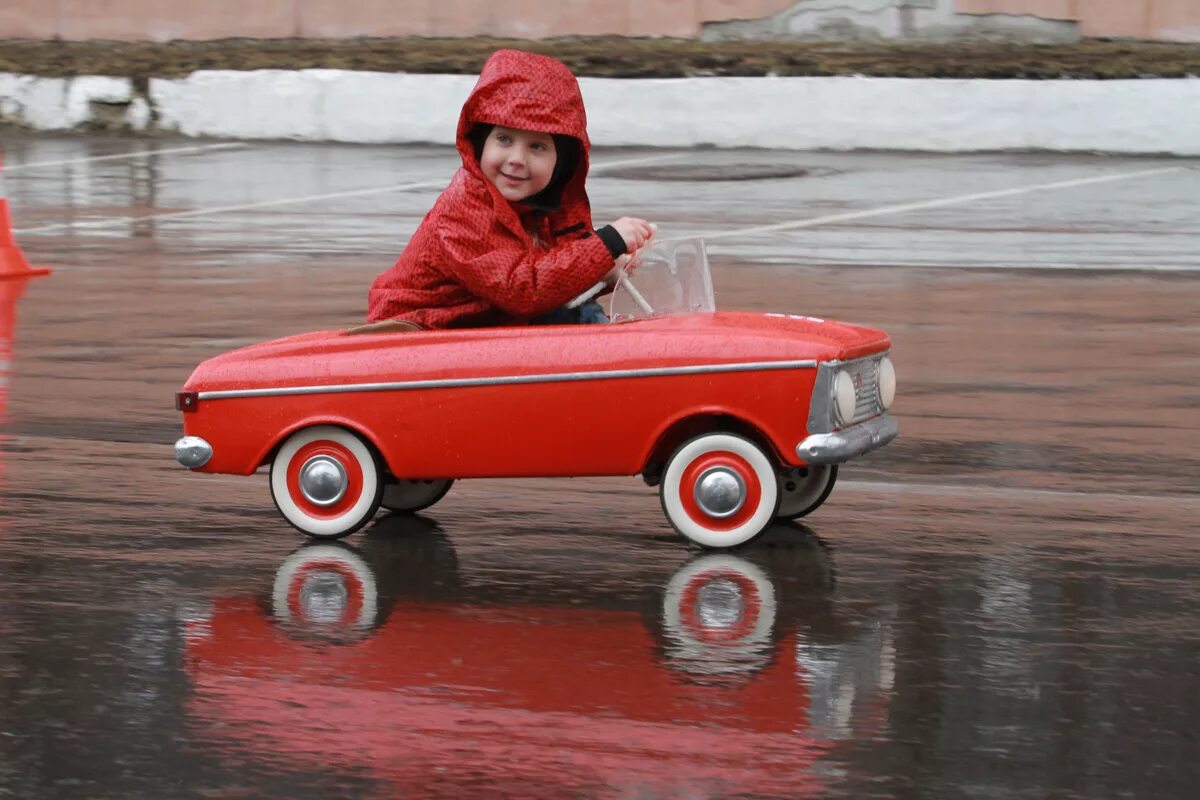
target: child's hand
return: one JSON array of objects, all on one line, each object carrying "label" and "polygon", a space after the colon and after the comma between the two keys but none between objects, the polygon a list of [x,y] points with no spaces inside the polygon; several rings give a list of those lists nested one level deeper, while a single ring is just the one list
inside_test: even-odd
[{"label": "child's hand", "polygon": [[631,253],[623,256],[617,262],[626,276],[632,275],[642,264],[644,260],[645,245],[637,249]]},{"label": "child's hand", "polygon": [[622,237],[626,244],[626,253],[632,253],[644,246],[654,233],[654,226],[645,220],[631,217],[623,217],[612,223],[613,227]]},{"label": "child's hand", "polygon": [[623,254],[616,259],[613,269],[605,276],[604,281],[609,289],[613,289],[622,278],[632,275],[637,268],[643,263],[643,254],[644,248],[640,248],[630,254]]}]

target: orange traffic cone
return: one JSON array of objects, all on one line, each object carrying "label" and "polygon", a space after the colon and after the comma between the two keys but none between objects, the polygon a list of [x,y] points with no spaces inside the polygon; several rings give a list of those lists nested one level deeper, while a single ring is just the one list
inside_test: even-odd
[{"label": "orange traffic cone", "polygon": [[[0,280],[16,278],[26,278],[49,274],[52,270],[45,268],[31,268],[23,253],[13,238],[7,199],[4,189],[2,177],[0,177]],[[3,165],[2,156],[0,156],[0,170]]]}]

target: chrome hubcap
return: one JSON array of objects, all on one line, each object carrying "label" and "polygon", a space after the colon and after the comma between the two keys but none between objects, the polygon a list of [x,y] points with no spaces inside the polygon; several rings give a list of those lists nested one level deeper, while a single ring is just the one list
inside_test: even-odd
[{"label": "chrome hubcap", "polygon": [[308,501],[319,506],[329,506],[340,500],[347,490],[348,480],[345,468],[334,458],[324,455],[311,457],[300,469],[299,480],[300,490]]},{"label": "chrome hubcap", "polygon": [[702,473],[696,482],[694,494],[695,502],[704,513],[715,518],[725,518],[731,516],[741,509],[746,499],[746,486],[740,475],[726,467],[712,467]]}]

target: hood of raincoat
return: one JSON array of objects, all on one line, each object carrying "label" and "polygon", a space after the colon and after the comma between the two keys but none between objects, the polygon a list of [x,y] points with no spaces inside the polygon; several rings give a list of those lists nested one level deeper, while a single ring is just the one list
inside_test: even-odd
[{"label": "hood of raincoat", "polygon": [[474,176],[486,191],[488,204],[501,222],[520,226],[520,209],[515,209],[483,175],[471,131],[479,124],[498,125],[573,138],[577,144],[577,160],[559,146],[558,161],[578,160],[571,174],[553,182],[550,187],[530,204],[550,211],[551,228],[556,230],[582,223],[591,228],[590,209],[585,189],[590,149],[585,108],[577,79],[564,64],[547,56],[512,50],[499,50],[488,59],[473,90],[462,108],[457,128],[456,143],[465,171]]},{"label": "hood of raincoat", "polygon": [[[557,309],[602,278],[613,266],[614,255],[594,229],[585,184],[589,166],[589,152],[584,105],[577,80],[565,65],[550,57],[510,50],[499,50],[488,59],[460,115],[456,143],[463,163],[415,232],[396,263],[373,282],[369,299],[368,320],[401,319],[430,329],[523,323]],[[520,203],[510,203],[482,173],[476,150],[479,139],[470,134],[480,124],[504,126],[554,135],[558,151],[571,150],[575,170],[556,175],[545,191]],[[560,145],[561,138],[570,137],[571,148]]]}]

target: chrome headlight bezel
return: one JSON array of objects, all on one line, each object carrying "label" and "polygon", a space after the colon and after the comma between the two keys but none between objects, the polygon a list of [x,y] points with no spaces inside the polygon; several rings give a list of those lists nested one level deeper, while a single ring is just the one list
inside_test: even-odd
[{"label": "chrome headlight bezel", "polygon": [[854,380],[846,370],[839,370],[834,376],[832,382],[831,404],[834,423],[839,427],[848,424],[854,419],[857,401]]},{"label": "chrome headlight bezel", "polygon": [[880,359],[877,370],[877,397],[880,408],[885,412],[889,410],[894,402],[897,383],[895,367],[891,359],[886,355]]}]

